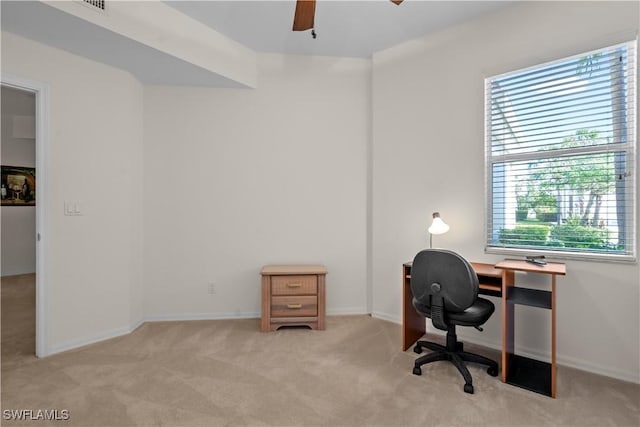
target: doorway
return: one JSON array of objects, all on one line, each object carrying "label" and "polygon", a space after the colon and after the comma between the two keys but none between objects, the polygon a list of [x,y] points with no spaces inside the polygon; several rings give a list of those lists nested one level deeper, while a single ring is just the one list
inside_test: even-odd
[{"label": "doorway", "polygon": [[[0,220],[2,224],[2,294],[3,356],[5,352],[5,331],[11,343],[8,348],[21,355],[25,353],[31,356],[43,357],[48,355],[46,321],[46,252],[44,244],[47,199],[46,184],[47,180],[45,156],[47,135],[47,85],[14,77],[3,74],[1,78],[2,128],[2,187],[1,191],[2,201]],[[9,321],[15,324],[15,334],[24,334],[21,341],[14,334],[14,328],[5,329],[5,316],[14,316]],[[13,304],[5,311],[5,298]]]},{"label": "doorway", "polygon": [[1,269],[2,357],[11,359],[31,356],[35,355],[35,293],[36,271],[36,228],[35,197],[37,193],[35,170],[36,157],[35,148],[35,92],[2,85],[0,94],[1,106],[1,151],[2,157],[0,222],[1,226]]}]

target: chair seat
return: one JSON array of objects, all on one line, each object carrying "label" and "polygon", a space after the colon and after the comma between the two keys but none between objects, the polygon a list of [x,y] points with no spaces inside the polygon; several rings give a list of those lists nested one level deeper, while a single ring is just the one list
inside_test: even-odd
[{"label": "chair seat", "polygon": [[[449,312],[446,313],[447,322],[452,324],[464,326],[479,326],[483,324],[488,320],[495,310],[494,304],[489,300],[482,298],[477,298],[473,305],[469,307],[462,312],[457,313]],[[413,303],[416,309],[428,317],[431,317],[431,308],[421,303],[414,298]]]}]

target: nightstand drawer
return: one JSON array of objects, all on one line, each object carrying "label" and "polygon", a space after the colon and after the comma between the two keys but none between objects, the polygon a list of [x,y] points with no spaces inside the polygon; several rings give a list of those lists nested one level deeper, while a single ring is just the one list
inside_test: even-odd
[{"label": "nightstand drawer", "polygon": [[317,276],[313,275],[289,275],[285,276],[272,276],[271,281],[271,291],[272,295],[317,295]]},{"label": "nightstand drawer", "polygon": [[272,317],[298,317],[317,316],[318,313],[317,296],[276,296],[272,298],[271,305],[271,313]]}]

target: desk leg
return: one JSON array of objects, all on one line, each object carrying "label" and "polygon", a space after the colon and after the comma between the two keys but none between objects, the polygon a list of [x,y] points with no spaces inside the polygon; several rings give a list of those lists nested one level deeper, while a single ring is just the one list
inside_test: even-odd
[{"label": "desk leg", "polygon": [[509,369],[510,357],[514,352],[514,304],[508,301],[508,297],[510,292],[509,288],[514,286],[515,278],[515,272],[510,270],[504,270],[502,276],[502,296],[501,300],[502,306],[502,347],[501,370],[501,376],[502,382],[506,382]]},{"label": "desk leg", "polygon": [[551,336],[552,341],[551,344],[551,397],[554,398],[556,397],[556,275],[552,273],[551,278],[551,329],[552,327]]},{"label": "desk leg", "polygon": [[412,304],[413,296],[410,284],[410,270],[405,266],[403,269],[403,275],[402,279],[403,287],[402,327],[402,350],[405,351],[410,347],[420,338],[426,333],[426,323],[425,318],[416,311]]}]

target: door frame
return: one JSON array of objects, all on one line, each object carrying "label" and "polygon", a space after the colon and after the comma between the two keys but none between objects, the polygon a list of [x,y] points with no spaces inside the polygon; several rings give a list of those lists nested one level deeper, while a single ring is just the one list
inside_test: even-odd
[{"label": "door frame", "polygon": [[48,181],[48,157],[47,153],[49,128],[48,84],[42,82],[34,81],[3,73],[0,77],[0,85],[35,93],[35,122],[36,128],[35,135],[37,191],[36,216],[36,312],[35,351],[36,356],[40,358],[49,355],[48,340],[48,301],[47,297],[48,271],[48,241],[47,212],[50,205]]}]

